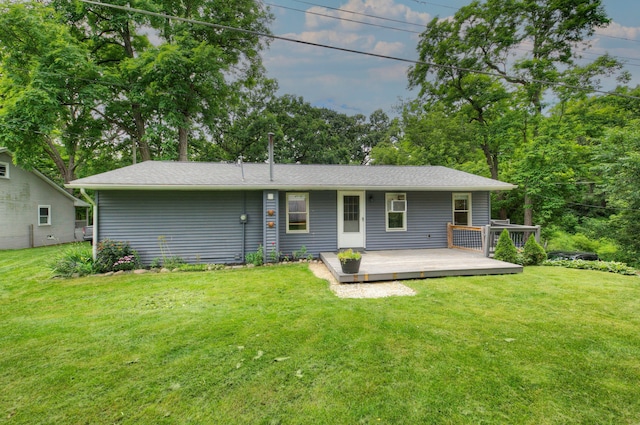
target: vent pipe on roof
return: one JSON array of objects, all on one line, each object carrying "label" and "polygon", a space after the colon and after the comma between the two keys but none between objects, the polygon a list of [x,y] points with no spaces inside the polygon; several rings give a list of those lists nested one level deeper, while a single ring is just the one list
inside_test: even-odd
[{"label": "vent pipe on roof", "polygon": [[269,137],[268,150],[269,159],[268,157],[269,165],[270,177],[270,181],[273,181],[273,175],[274,153],[274,143],[273,139],[274,133],[270,132],[268,134]]}]

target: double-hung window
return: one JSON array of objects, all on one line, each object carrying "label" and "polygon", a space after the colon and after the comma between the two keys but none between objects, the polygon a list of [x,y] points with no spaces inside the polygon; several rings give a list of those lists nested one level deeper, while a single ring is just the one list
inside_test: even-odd
[{"label": "double-hung window", "polygon": [[286,202],[286,213],[287,225],[286,229],[287,233],[309,233],[309,193],[287,193]]},{"label": "double-hung window", "polygon": [[471,203],[471,193],[453,193],[453,221],[454,225],[468,226],[472,226]]},{"label": "double-hung window", "polygon": [[385,193],[386,215],[386,231],[406,231],[407,215],[407,208],[406,193]]},{"label": "double-hung window", "polygon": [[9,178],[9,164],[4,162],[0,162],[0,178],[10,179]]},{"label": "double-hung window", "polygon": [[38,208],[38,225],[41,226],[47,225],[51,225],[51,206],[49,205],[39,205]]}]

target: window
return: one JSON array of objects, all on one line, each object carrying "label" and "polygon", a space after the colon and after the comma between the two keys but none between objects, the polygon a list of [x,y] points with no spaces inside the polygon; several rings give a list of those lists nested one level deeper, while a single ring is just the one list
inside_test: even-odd
[{"label": "window", "polygon": [[48,205],[39,205],[38,208],[38,225],[40,226],[47,225],[51,225],[51,207]]},{"label": "window", "polygon": [[386,231],[406,231],[406,220],[407,210],[406,193],[385,193],[386,213]]},{"label": "window", "polygon": [[454,225],[470,226],[472,225],[471,214],[471,193],[453,193],[453,219]]},{"label": "window", "polygon": [[4,162],[0,162],[0,178],[4,178],[8,179],[9,177],[9,164]]},{"label": "window", "polygon": [[286,213],[287,223],[287,233],[309,233],[309,193],[287,193],[287,209]]}]

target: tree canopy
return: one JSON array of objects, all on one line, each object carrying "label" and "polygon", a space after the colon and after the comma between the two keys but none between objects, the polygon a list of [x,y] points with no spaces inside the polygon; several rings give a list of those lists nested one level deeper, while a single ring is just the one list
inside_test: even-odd
[{"label": "tree canopy", "polygon": [[[266,161],[268,132],[276,134],[275,156],[278,162],[431,165],[443,165],[518,184],[518,189],[493,196],[494,215],[527,224],[542,224],[548,229],[581,234],[619,246],[630,259],[640,251],[634,236],[638,229],[640,203],[635,188],[640,186],[639,150],[640,88],[627,87],[628,75],[619,73],[619,86],[612,95],[594,93],[602,76],[616,75],[621,69],[617,59],[605,54],[582,66],[577,60],[587,39],[610,22],[600,0],[476,0],[459,9],[450,19],[434,19],[426,25],[416,46],[419,62],[408,71],[408,85],[416,90],[416,97],[398,105],[396,117],[378,109],[369,115],[348,115],[313,105],[297,94],[278,95],[278,82],[267,77],[260,54],[268,45],[268,34],[272,16],[265,4],[254,0],[189,0],[181,3],[165,0],[115,0],[110,3],[193,20],[188,22],[76,1],[15,2],[4,0],[0,5],[0,145],[10,148],[21,165],[40,169],[61,183],[142,160]],[[229,31],[217,25],[239,28],[248,32]]]}]

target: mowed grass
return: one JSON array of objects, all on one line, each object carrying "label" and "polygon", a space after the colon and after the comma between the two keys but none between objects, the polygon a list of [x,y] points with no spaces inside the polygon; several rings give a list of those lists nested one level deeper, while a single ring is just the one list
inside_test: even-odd
[{"label": "mowed grass", "polygon": [[90,277],[66,280],[50,279],[47,263],[61,248],[0,252],[0,422],[15,424],[175,424],[497,424],[638,424],[640,420],[640,278],[595,272],[531,266],[520,275],[433,279],[406,282],[417,291],[417,296],[376,299],[337,299],[325,281],[315,278],[304,264],[211,272]]}]

